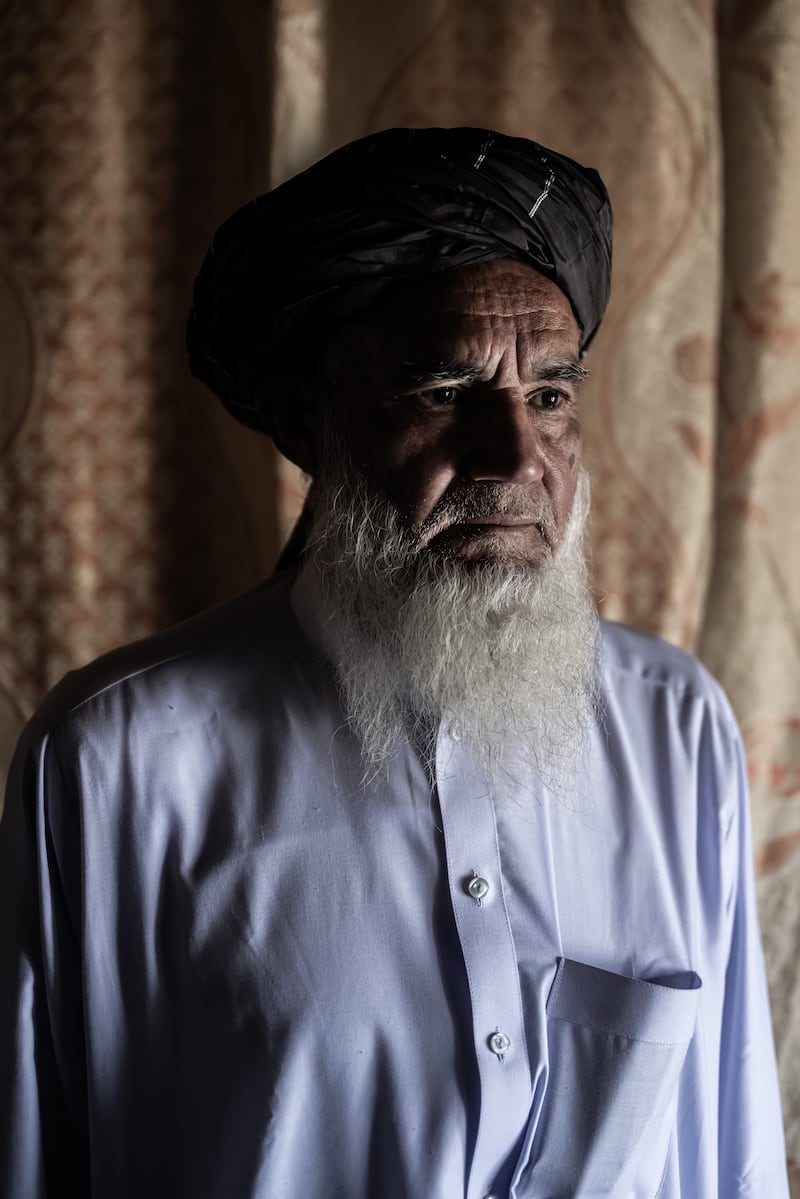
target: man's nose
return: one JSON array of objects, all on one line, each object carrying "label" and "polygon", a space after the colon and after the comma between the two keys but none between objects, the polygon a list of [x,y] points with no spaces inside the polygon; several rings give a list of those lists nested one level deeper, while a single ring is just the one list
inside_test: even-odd
[{"label": "man's nose", "polygon": [[530,407],[522,393],[509,391],[492,393],[481,398],[468,423],[462,466],[463,474],[476,481],[494,481],[518,484],[532,483],[542,478],[544,468],[541,439],[536,426],[535,413]]}]

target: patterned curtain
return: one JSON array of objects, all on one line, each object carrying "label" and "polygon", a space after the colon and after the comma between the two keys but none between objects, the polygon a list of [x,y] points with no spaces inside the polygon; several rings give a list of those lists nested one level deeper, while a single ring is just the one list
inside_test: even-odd
[{"label": "patterned curtain", "polygon": [[617,234],[613,304],[591,354],[585,421],[593,488],[592,561],[598,601],[604,614],[658,633],[698,653],[725,685],[743,728],[749,756],[761,908],[795,1193],[800,1193],[800,930],[800,230],[795,215],[800,186],[800,9],[789,0],[495,0],[409,0],[390,6],[363,0],[193,0],[6,0],[0,25],[0,454],[2,458],[0,525],[0,749],[6,758],[23,719],[64,669],[233,593],[267,573],[302,499],[303,482],[262,439],[237,428],[186,375],[181,338],[192,278],[214,226],[233,208],[347,139],[393,124],[479,124],[539,139],[601,169],[614,201]]}]

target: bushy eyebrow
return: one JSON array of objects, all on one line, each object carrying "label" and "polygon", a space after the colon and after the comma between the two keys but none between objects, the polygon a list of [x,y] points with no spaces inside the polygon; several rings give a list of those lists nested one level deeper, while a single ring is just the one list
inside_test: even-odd
[{"label": "bushy eyebrow", "polygon": [[413,386],[423,386],[431,383],[446,382],[461,382],[470,383],[480,381],[483,372],[478,368],[466,362],[454,360],[431,359],[433,360],[400,363],[399,380],[402,385]]},{"label": "bushy eyebrow", "polygon": [[[472,383],[481,381],[483,374],[482,370],[467,362],[456,360],[434,360],[400,363],[399,382],[401,386],[418,387],[439,383]],[[545,361],[536,364],[532,373],[534,381],[582,383],[591,373],[579,360],[570,358]]]},{"label": "bushy eyebrow", "polygon": [[578,359],[569,359],[545,362],[536,365],[533,373],[536,380],[572,382],[577,384],[582,382],[589,376],[590,372]]}]

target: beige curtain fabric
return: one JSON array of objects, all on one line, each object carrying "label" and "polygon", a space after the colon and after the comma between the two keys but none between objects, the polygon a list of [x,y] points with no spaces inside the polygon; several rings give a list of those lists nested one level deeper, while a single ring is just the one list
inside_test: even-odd
[{"label": "beige curtain fabric", "polygon": [[0,625],[0,747],[6,755],[25,715],[64,669],[230,594],[266,573],[302,499],[303,481],[257,437],[237,428],[185,374],[181,338],[193,272],[215,225],[234,207],[347,139],[393,124],[480,124],[540,139],[600,169],[612,193],[617,231],[613,301],[591,355],[585,420],[594,498],[591,563],[603,613],[662,635],[698,653],[727,687],[743,729],[749,756],[763,932],[771,987],[795,1196],[800,1196],[800,908],[800,229],[800,8],[790,0],[712,3],[702,0],[403,0],[297,0],[282,3],[140,0],[10,0],[0,28],[0,450],[2,466]]},{"label": "beige curtain fabric", "polygon": [[5,750],[34,703],[63,671],[118,643],[152,631],[248,584],[271,567],[277,542],[273,456],[264,440],[242,434],[187,377],[182,341],[192,278],[216,222],[264,186],[270,123],[269,21],[260,6],[123,0],[14,0],[3,7],[0,28],[0,508],[0,701]]}]

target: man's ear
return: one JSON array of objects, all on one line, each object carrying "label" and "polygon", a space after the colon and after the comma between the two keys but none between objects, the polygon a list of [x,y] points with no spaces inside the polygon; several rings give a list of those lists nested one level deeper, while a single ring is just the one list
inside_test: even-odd
[{"label": "man's ear", "polygon": [[266,427],[280,451],[308,475],[314,476],[317,470],[319,446],[319,435],[316,397],[310,384],[299,376],[288,374],[270,376],[255,396],[255,404]]}]

